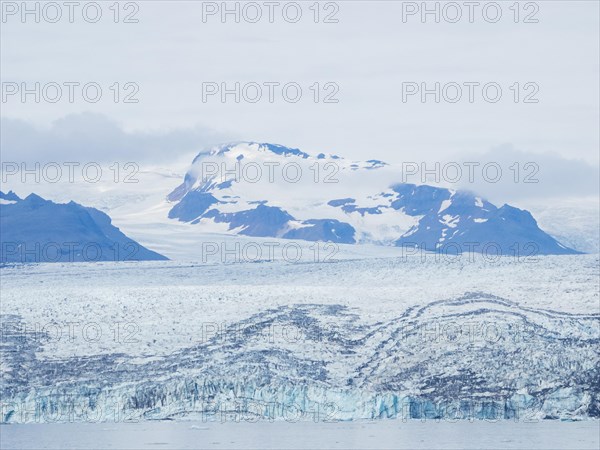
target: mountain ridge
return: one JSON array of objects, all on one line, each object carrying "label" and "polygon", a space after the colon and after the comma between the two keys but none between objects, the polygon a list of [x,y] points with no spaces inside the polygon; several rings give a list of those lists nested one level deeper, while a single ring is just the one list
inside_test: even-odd
[{"label": "mountain ridge", "polygon": [[13,192],[4,193],[0,191],[0,221],[2,232],[0,239],[1,251],[0,259],[2,263],[27,262],[65,262],[167,260],[164,256],[150,250],[128,237],[112,224],[111,218],[103,212],[93,208],[83,206],[73,201],[66,203],[55,203],[32,192],[22,200]]}]

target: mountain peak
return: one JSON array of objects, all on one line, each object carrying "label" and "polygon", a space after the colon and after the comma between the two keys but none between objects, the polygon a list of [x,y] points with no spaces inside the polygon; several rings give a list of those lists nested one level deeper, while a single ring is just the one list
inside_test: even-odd
[{"label": "mountain peak", "polygon": [[[313,156],[299,149],[278,144],[265,142],[245,141],[235,141],[214,146],[206,150],[201,151],[196,157],[193,162],[195,162],[199,159],[209,156],[226,156],[240,160],[246,157],[267,156],[297,157],[303,159],[315,158],[318,159],[341,159],[340,156],[323,153]],[[376,162],[386,164],[379,161]]]},{"label": "mountain peak", "polygon": [[11,202],[16,202],[22,200],[11,190],[6,193],[0,191],[0,199]]},{"label": "mountain peak", "polygon": [[37,207],[42,206],[48,202],[48,201],[44,199],[38,195],[34,193],[31,193],[22,201],[30,206]]}]

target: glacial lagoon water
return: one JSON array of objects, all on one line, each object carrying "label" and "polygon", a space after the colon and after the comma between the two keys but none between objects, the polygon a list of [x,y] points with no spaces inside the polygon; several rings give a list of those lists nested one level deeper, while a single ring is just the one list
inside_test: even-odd
[{"label": "glacial lagoon water", "polygon": [[297,423],[260,421],[253,423],[188,422],[162,421],[157,422],[111,423],[16,424],[0,426],[0,448],[5,449],[239,449],[243,448],[260,449],[483,449],[600,449],[600,421],[596,420],[574,422],[542,421],[528,423],[508,421],[487,422],[483,421],[436,422],[415,420],[403,421],[382,420],[362,422],[315,423],[306,421]]}]

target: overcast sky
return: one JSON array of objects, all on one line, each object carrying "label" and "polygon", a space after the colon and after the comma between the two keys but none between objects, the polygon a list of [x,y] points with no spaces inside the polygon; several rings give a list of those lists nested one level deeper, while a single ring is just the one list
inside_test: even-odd
[{"label": "overcast sky", "polygon": [[[102,20],[88,24],[76,10],[73,23],[68,22],[66,6],[58,23],[21,21],[18,14],[4,17],[1,33],[1,73],[5,91],[8,83],[98,83],[104,90],[98,103],[85,102],[78,87],[72,104],[68,101],[66,87],[57,103],[22,101],[18,93],[2,99],[2,159],[52,160],[113,158],[162,161],[218,141],[245,140],[279,143],[314,153],[325,151],[356,159],[381,159],[389,162],[462,160],[473,155],[502,158],[502,148],[520,152],[523,159],[536,158],[556,171],[567,158],[594,176],[599,157],[599,2],[542,1],[534,8],[521,6],[519,23],[514,23],[513,2],[501,2],[502,18],[494,24],[485,20],[480,9],[475,10],[473,23],[469,23],[466,6],[458,23],[421,21],[419,15],[402,17],[403,2],[337,2],[337,7],[321,5],[319,23],[315,23],[310,1],[301,3],[303,17],[296,23],[287,22],[278,8],[269,24],[267,7],[261,2],[263,16],[257,23],[235,22],[231,16],[223,24],[218,14],[202,19],[202,2],[137,2],[136,23],[114,23],[109,1],[102,3]],[[234,103],[232,95],[223,104],[217,94],[203,101],[202,83],[299,83],[304,93],[297,103],[286,102],[277,86],[273,103],[269,103],[264,85],[262,101]],[[497,83],[502,89],[502,98],[496,103],[486,102],[479,87],[474,88],[474,103],[468,102],[466,86],[459,102],[421,102],[419,94],[403,98],[402,82],[426,83],[430,88],[436,83]],[[140,88],[133,96],[139,103],[123,103],[123,95],[134,91],[123,87],[129,81]],[[120,82],[120,102],[114,103],[110,86]],[[333,96],[337,103],[323,103],[323,96],[335,90],[329,82],[340,88]],[[320,101],[315,104],[310,86],[320,82]],[[514,82],[519,83],[519,102],[514,102]],[[337,23],[321,23],[330,12]],[[523,23],[528,13],[538,23]],[[133,9],[120,11],[119,22]],[[538,103],[523,103],[527,94]]]}]

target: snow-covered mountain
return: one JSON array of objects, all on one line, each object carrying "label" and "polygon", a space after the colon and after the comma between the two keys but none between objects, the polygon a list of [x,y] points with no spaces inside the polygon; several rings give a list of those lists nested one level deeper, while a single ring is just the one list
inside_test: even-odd
[{"label": "snow-covered mountain", "polygon": [[0,225],[2,230],[0,240],[1,249],[0,262],[46,262],[163,260],[167,258],[141,245],[124,234],[112,224],[109,216],[97,209],[85,207],[72,201],[66,204],[55,203],[32,193],[23,200],[13,192],[4,193],[0,191]]},{"label": "snow-covered mountain", "polygon": [[451,253],[470,251],[508,255],[541,254],[568,254],[577,253],[541,230],[530,213],[506,204],[498,207],[470,192],[423,185],[400,183],[401,173],[380,160],[350,161],[336,155],[322,154],[312,156],[300,150],[267,143],[242,142],[217,146],[196,156],[181,185],[172,191],[167,198],[172,204],[168,218],[204,227],[211,232],[215,230],[249,236],[347,243],[371,243],[419,248],[424,250]]}]

